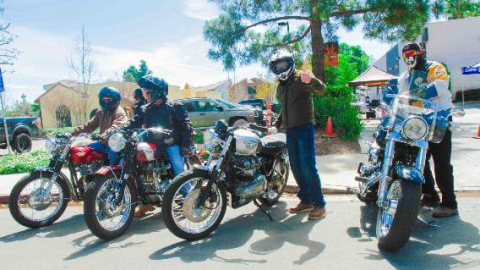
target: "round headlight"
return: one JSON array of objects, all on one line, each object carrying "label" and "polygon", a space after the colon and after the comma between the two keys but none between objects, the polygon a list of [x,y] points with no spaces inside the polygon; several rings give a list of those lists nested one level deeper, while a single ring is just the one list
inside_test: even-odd
[{"label": "round headlight", "polygon": [[108,141],[108,145],[111,150],[115,152],[119,152],[120,151],[125,147],[126,141],[122,134],[118,133],[114,133],[116,134],[111,135]]},{"label": "round headlight", "polygon": [[417,117],[411,117],[405,121],[402,129],[403,131],[404,136],[405,136],[409,139],[413,140],[417,140],[422,138],[426,136],[428,128],[428,126],[426,122],[423,118]]},{"label": "round headlight", "polygon": [[47,152],[51,154],[56,148],[56,144],[54,140],[50,138],[45,141],[45,148]]}]

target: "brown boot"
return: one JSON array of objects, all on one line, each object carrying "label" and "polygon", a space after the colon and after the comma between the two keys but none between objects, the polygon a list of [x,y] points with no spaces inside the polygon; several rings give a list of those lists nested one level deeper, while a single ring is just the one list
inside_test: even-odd
[{"label": "brown boot", "polygon": [[448,217],[456,215],[458,215],[458,210],[456,209],[451,208],[443,206],[440,206],[433,211],[432,216],[437,218]]},{"label": "brown boot", "polygon": [[134,215],[136,217],[144,216],[147,212],[150,212],[155,210],[155,206],[151,205],[139,205],[136,209]]},{"label": "brown boot", "polygon": [[296,214],[298,213],[312,211],[310,210],[314,209],[314,208],[312,204],[306,204],[300,203],[295,207],[293,207],[289,209],[289,213]]},{"label": "brown boot", "polygon": [[311,211],[310,212],[308,216],[308,220],[316,220],[322,218],[326,215],[326,211],[325,207],[321,208],[320,207],[316,207]]}]

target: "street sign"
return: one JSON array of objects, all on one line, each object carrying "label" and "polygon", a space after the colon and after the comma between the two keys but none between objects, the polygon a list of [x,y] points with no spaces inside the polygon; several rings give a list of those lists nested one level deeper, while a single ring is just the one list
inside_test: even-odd
[{"label": "street sign", "polygon": [[4,89],[3,76],[1,68],[0,69],[0,92],[4,92]]}]

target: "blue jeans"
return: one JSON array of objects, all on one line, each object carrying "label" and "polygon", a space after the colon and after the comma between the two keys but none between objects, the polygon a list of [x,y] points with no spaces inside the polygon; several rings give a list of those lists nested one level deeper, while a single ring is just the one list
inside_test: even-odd
[{"label": "blue jeans", "polygon": [[177,145],[172,145],[168,147],[167,146],[166,151],[171,164],[174,175],[175,176],[179,175],[181,173],[185,170],[184,163],[184,158],[181,153],[180,151],[180,147]]},{"label": "blue jeans", "polygon": [[321,187],[321,181],[316,168],[314,137],[314,129],[313,125],[308,125],[286,129],[287,139],[287,146],[291,168],[296,181],[299,187],[299,191],[297,195],[303,204],[312,204],[317,207],[323,208],[326,203]]},{"label": "blue jeans", "polygon": [[116,156],[117,153],[113,151],[106,145],[99,141],[87,145],[87,147],[98,150],[99,151],[108,155],[110,165],[114,165],[113,164],[115,160]]}]

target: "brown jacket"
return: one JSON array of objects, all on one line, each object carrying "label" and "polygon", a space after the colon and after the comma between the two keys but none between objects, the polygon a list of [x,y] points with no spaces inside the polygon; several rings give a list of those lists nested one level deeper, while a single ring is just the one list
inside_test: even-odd
[{"label": "brown jacket", "polygon": [[119,106],[116,110],[110,111],[98,110],[93,118],[84,125],[83,126],[79,126],[75,128],[73,134],[75,135],[84,132],[90,133],[95,131],[98,128],[100,128],[100,135],[105,136],[110,131],[120,126],[126,125],[128,120],[124,109]]},{"label": "brown jacket", "polygon": [[277,87],[277,98],[282,106],[281,119],[283,127],[287,129],[307,125],[314,124],[314,114],[312,92],[319,94],[324,94],[326,90],[326,87],[324,83],[318,79],[312,76],[312,81],[308,84],[302,83],[299,72],[295,72],[294,76],[286,81],[281,81]]}]

